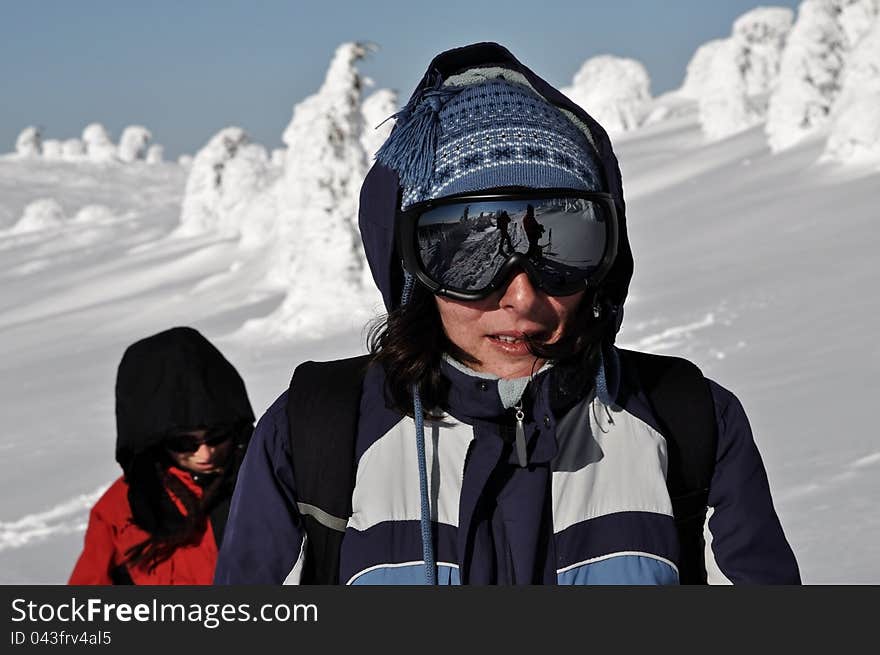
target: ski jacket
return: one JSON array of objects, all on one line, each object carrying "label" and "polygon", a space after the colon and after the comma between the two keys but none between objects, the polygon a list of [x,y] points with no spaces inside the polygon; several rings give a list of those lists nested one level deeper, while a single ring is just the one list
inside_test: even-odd
[{"label": "ski jacket", "polygon": [[[212,525],[209,521],[193,543],[179,548],[167,559],[161,562],[151,571],[125,564],[125,554],[132,547],[149,538],[149,534],[133,523],[128,497],[128,485],[121,476],[107,490],[91,509],[83,549],[67,584],[84,585],[137,584],[142,585],[201,585],[212,584],[218,549]],[[175,467],[168,470],[184,483],[197,497],[201,497],[201,488],[190,474]]]},{"label": "ski jacket", "polygon": [[[444,361],[443,372],[451,386],[443,414],[425,422],[425,452],[438,582],[455,584],[673,584],[678,581],[679,546],[666,484],[667,444],[640,384],[624,383],[615,349],[607,342],[595,382],[571,393],[558,382],[559,366],[544,370],[529,381],[522,395],[528,462],[522,467],[512,445],[512,411],[506,408],[498,380],[481,377]],[[353,514],[345,525],[340,554],[340,582],[350,584],[419,584],[425,581],[420,525],[421,503],[414,419],[385,405],[383,369],[372,364],[363,384],[356,440],[356,476],[352,499]],[[799,583],[798,567],[774,510],[764,468],[741,404],[728,390],[710,381],[718,433],[716,464],[709,495],[706,560],[710,582],[759,583]],[[305,551],[303,516],[321,511],[298,502],[289,444],[286,394],[282,394],[259,421],[235,490],[215,580],[219,584],[300,583]],[[484,79],[498,76],[530,88],[571,116],[597,152],[605,188],[615,199],[618,221],[618,247],[615,262],[602,284],[603,303],[619,328],[633,267],[619,167],[606,132],[589,115],[496,44],[482,43],[445,52],[433,60],[413,96],[440,79]],[[389,311],[400,304],[404,276],[394,242],[394,223],[401,192],[397,174],[377,162],[368,173],[360,192],[359,227],[370,270]]]},{"label": "ski jacket", "polygon": [[[614,403],[606,404],[592,392],[573,402],[554,393],[553,369],[531,380],[524,395],[529,466],[520,467],[512,443],[512,412],[502,407],[497,380],[474,376],[444,364],[452,388],[447,413],[425,423],[427,463],[439,582],[454,584],[677,584],[679,550],[666,481],[666,443],[642,391],[624,386],[613,373],[608,376]],[[384,407],[382,369],[373,365],[365,378],[356,448],[357,472],[352,502],[353,512],[342,541],[339,581],[350,584],[420,584],[424,582],[420,528],[420,500],[413,418]],[[709,583],[799,583],[797,564],[774,511],[765,472],[741,404],[729,391],[710,381],[718,427],[717,460],[709,498],[706,559]],[[259,421],[236,488],[215,583],[298,583],[305,549],[301,515],[290,458],[285,392]]]}]

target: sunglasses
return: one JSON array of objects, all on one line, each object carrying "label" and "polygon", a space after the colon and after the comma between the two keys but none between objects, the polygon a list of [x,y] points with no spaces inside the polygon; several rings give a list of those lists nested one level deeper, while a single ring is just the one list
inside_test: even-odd
[{"label": "sunglasses", "polygon": [[505,284],[514,269],[524,270],[534,285],[549,295],[565,296],[597,286],[610,269],[617,251],[617,217],[613,197],[606,193],[565,190],[517,190],[507,192],[458,195],[417,204],[397,214],[397,241],[405,269],[434,293],[460,300],[479,300],[487,297]]},{"label": "sunglasses", "polygon": [[163,445],[169,450],[176,453],[195,453],[203,444],[212,447],[219,446],[231,440],[235,435],[235,429],[228,427],[224,427],[207,431],[203,439],[189,434],[173,434],[169,436],[164,440]]}]

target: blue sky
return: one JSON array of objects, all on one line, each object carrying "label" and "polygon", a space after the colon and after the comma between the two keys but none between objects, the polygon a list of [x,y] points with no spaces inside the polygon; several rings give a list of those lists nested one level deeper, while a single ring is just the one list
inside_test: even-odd
[{"label": "blue sky", "polygon": [[[367,40],[381,47],[361,68],[381,86],[396,88],[406,97],[434,55],[448,48],[485,40],[499,41],[550,83],[567,85],[585,58],[606,53],[636,58],[648,68],[654,95],[681,85],[687,63],[700,43],[729,35],[734,18],[760,4],[754,0],[585,0],[570,3],[551,0],[515,0],[485,2],[450,0],[422,3],[385,0],[354,2],[264,0],[247,2],[192,0],[138,2],[128,1],[0,0],[0,152],[12,151],[18,131],[32,123],[42,127],[46,138],[78,137],[87,122],[102,121],[116,140],[125,124],[144,124],[171,157],[200,148],[218,129],[237,124],[270,148],[277,147],[295,103],[317,90],[335,46],[344,41]],[[797,8],[795,0],[772,4]]]}]

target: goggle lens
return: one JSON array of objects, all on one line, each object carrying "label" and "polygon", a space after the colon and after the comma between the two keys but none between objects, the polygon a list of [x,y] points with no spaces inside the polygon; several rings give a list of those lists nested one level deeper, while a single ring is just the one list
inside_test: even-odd
[{"label": "goggle lens", "polygon": [[536,276],[538,285],[548,293],[562,295],[581,289],[600,267],[608,249],[613,217],[607,203],[581,197],[549,197],[545,198],[518,198],[465,201],[439,205],[419,214],[415,227],[417,256],[423,272],[443,289],[467,294],[480,293],[491,286],[511,258],[518,255],[530,275]]},{"label": "goggle lens", "polygon": [[203,444],[212,447],[219,446],[231,440],[235,433],[234,429],[226,427],[214,430],[208,432],[205,437],[200,439],[193,435],[187,434],[174,434],[168,437],[164,442],[164,446],[169,450],[178,453],[195,453]]}]

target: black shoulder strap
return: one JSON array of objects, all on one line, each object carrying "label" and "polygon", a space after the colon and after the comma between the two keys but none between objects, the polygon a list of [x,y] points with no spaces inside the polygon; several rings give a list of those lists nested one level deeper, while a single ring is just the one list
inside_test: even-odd
[{"label": "black shoulder strap", "polygon": [[304,362],[295,369],[291,382],[286,406],[298,509],[303,517],[307,540],[304,567],[301,579],[302,584],[338,584],[339,551],[346,524],[352,513],[351,499],[355,478],[355,446],[362,386],[370,356],[364,356],[327,362]]},{"label": "black shoulder strap", "polygon": [[681,548],[679,575],[682,584],[705,584],[707,576],[705,567],[703,529],[707,510],[708,494],[716,458],[717,432],[714,404],[708,383],[698,367],[687,360],[619,349],[625,374],[635,375],[638,385],[645,391],[667,443],[668,459],[667,484],[670,495]]}]

